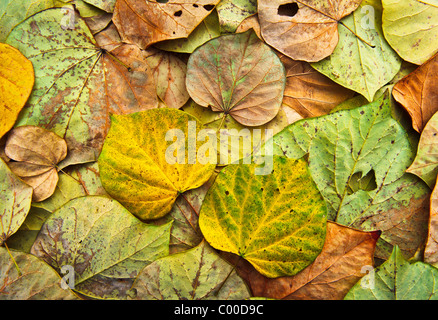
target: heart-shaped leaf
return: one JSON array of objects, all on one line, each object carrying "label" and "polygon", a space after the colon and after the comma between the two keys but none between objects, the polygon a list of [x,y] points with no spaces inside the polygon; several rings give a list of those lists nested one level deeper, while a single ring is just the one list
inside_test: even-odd
[{"label": "heart-shaped leaf", "polygon": [[438,40],[436,36],[438,29],[438,21],[436,18],[438,14],[438,5],[436,1],[432,0],[382,0],[383,12],[382,26],[385,37],[393,49],[405,60],[419,65],[424,63],[438,51]]},{"label": "heart-shaped leaf", "polygon": [[34,70],[31,62],[16,49],[9,45],[0,43],[0,138],[4,136],[14,125],[18,117],[19,113],[24,106],[31,93],[34,83]]},{"label": "heart-shaped leaf", "polygon": [[276,116],[281,106],[285,83],[285,77],[283,64],[272,50],[259,39],[253,31],[243,33],[226,35],[211,40],[196,50],[189,58],[187,69],[187,89],[192,99],[198,104],[204,107],[211,107],[213,111],[228,113],[237,121],[243,125],[254,126],[265,124]]},{"label": "heart-shaped leaf", "polygon": [[202,154],[198,153],[199,147],[212,142],[201,143],[197,138],[199,132],[202,128],[200,123],[193,117],[179,110],[162,108],[123,116],[112,116],[112,124],[98,161],[102,183],[108,193],[141,219],[154,219],[162,217],[170,211],[179,193],[199,187],[209,179],[215,169],[215,164],[202,160]]},{"label": "heart-shaped leaf", "polygon": [[75,272],[75,290],[92,297],[123,298],[126,292],[141,269],[158,258],[168,255],[171,223],[160,226],[155,226],[146,224],[137,219],[115,200],[101,196],[87,196],[73,199],[52,214],[44,224],[30,252],[41,258],[56,269],[68,265],[73,267]]},{"label": "heart-shaped leaf", "polygon": [[30,209],[32,198],[32,188],[27,185],[15,176],[5,163],[0,158],[0,222],[1,226],[0,241],[0,246],[12,235],[18,230],[23,223]]},{"label": "heart-shaped leaf", "polygon": [[282,157],[274,156],[273,161],[273,170],[271,174],[265,175],[258,175],[256,171],[257,164],[232,164],[223,169],[208,192],[201,208],[199,223],[202,232],[206,240],[216,249],[237,254],[251,263],[259,272],[268,277],[276,277],[296,274],[312,262],[321,251],[324,243],[326,231],[326,205],[309,174],[305,160],[296,161]]},{"label": "heart-shaped leaf", "polygon": [[[26,254],[21,252],[11,251],[13,260],[5,248],[0,247],[0,283],[2,283],[0,290],[0,300],[75,300],[79,298],[67,287],[65,288],[61,286],[62,281],[61,277],[47,264],[34,256],[30,254]],[[18,273],[16,266],[18,266],[21,274]]]},{"label": "heart-shaped leaf", "polygon": [[250,295],[244,282],[233,269],[233,267],[224,260],[204,241],[195,248],[159,259],[143,269],[135,281],[133,288],[136,292],[136,298],[143,300],[239,300],[249,298]]},{"label": "heart-shaped leaf", "polygon": [[[386,259],[392,250],[392,245],[398,244],[405,254],[412,257],[425,240],[427,227],[429,188],[418,178],[405,172],[413,160],[414,152],[404,129],[397,121],[392,118],[389,99],[383,96],[378,100],[368,105],[350,110],[339,111],[326,116],[298,121],[274,136],[274,153],[296,159],[308,154],[309,169],[315,182],[328,205],[328,218],[344,225],[367,231],[383,230],[375,255]],[[352,186],[353,180],[371,179],[363,189]]]},{"label": "heart-shaped leaf", "polygon": [[13,172],[25,182],[33,188],[33,201],[37,202],[45,200],[51,196],[55,190],[58,180],[58,173],[57,164],[65,158],[67,154],[67,145],[64,139],[52,132],[36,126],[22,126],[12,130],[8,136],[5,148],[5,152],[8,157],[15,161],[8,164]]}]

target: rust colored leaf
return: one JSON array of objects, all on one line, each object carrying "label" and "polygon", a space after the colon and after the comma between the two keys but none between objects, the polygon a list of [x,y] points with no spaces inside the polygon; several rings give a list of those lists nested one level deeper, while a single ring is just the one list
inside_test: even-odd
[{"label": "rust colored leaf", "polygon": [[55,190],[58,179],[58,175],[57,164],[67,156],[67,145],[65,141],[54,133],[45,129],[34,126],[23,126],[14,129],[10,132],[6,142],[5,151],[6,155],[14,161],[9,162],[8,164],[12,172],[33,188],[33,201],[43,201],[52,195]]},{"label": "rust colored leaf", "polygon": [[[242,259],[238,262],[237,269],[239,274],[250,286],[254,296],[291,300],[340,300],[365,273],[365,268],[374,266],[373,255],[380,231],[366,232],[346,227],[332,222],[328,222],[326,240],[321,253],[312,264],[296,275],[291,277],[267,278],[260,274],[248,263]],[[235,261],[240,258],[236,256],[231,257],[227,255],[230,259]]]},{"label": "rust colored leaf", "polygon": [[113,20],[119,31],[124,41],[133,44],[137,44],[140,48],[144,49],[148,47],[152,44],[160,41],[187,37],[210,12],[220,0],[193,0],[189,1],[173,0],[167,1],[145,0],[117,0],[114,12]]},{"label": "rust colored leaf", "polygon": [[339,39],[337,30],[339,21],[344,17],[354,11],[360,4],[362,0],[335,0],[331,1],[315,0],[258,0],[258,14],[261,27],[261,33],[266,42],[284,54],[296,60],[302,60],[310,62],[316,62],[328,56],[334,51]]},{"label": "rust colored leaf", "polygon": [[431,195],[430,202],[430,215],[429,226],[428,237],[424,254],[424,261],[433,265],[437,267],[438,265],[438,189],[437,185],[436,185]]},{"label": "rust colored leaf", "polygon": [[434,113],[438,111],[438,80],[437,76],[438,70],[438,53],[429,60],[397,83],[394,87],[392,93],[394,97],[408,112],[412,119],[412,126],[416,131],[421,132]]},{"label": "rust colored leaf", "polygon": [[304,117],[314,117],[327,114],[335,107],[353,96],[354,92],[341,86],[312,68],[309,63],[302,61],[297,61],[293,60],[288,57],[283,55],[281,58],[286,70],[286,84],[283,103],[296,111]]}]

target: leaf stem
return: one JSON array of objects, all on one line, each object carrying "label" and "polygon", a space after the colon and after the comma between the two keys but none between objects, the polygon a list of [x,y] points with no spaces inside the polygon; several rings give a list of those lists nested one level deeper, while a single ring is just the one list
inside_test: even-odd
[{"label": "leaf stem", "polygon": [[132,70],[133,69],[119,59],[114,55],[108,51],[106,50],[104,50],[103,53],[108,54],[109,57],[113,59],[113,60],[117,62],[127,69],[128,72],[131,72]]},{"label": "leaf stem", "polygon": [[372,48],[375,48],[375,45],[373,45],[368,42],[360,36],[350,28],[341,21],[339,21],[339,24],[343,26],[359,39],[361,41],[365,44]]},{"label": "leaf stem", "polygon": [[4,243],[3,243],[8,252],[8,253],[12,260],[18,273],[18,276],[22,276],[22,273],[20,269],[8,247],[5,241]]}]

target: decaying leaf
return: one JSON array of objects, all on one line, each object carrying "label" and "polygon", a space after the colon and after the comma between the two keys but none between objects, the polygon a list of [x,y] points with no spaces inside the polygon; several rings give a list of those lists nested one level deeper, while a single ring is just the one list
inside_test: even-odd
[{"label": "decaying leaf", "polygon": [[275,156],[272,160],[272,174],[262,175],[256,171],[257,164],[233,164],[229,165],[221,171],[205,197],[201,210],[199,221],[200,228],[206,240],[216,249],[237,254],[247,260],[262,274],[271,278],[288,275],[294,275],[312,263],[321,251],[324,243],[326,231],[326,205],[309,174],[305,160],[296,161],[282,157]]},{"label": "decaying leaf", "polygon": [[257,13],[257,0],[223,0],[218,3],[216,8],[218,13],[221,30],[222,33],[231,33],[235,32],[237,28],[241,23],[244,19]]},{"label": "decaying leaf", "polygon": [[392,92],[394,97],[408,112],[412,119],[412,125],[415,130],[421,133],[429,119],[438,111],[437,98],[438,100],[438,81],[436,76],[438,72],[438,54],[437,54],[431,58],[431,59],[396,83]]},{"label": "decaying leaf", "polygon": [[237,274],[233,267],[223,259],[203,240],[197,247],[183,252],[159,259],[143,269],[135,281],[133,288],[136,292],[136,299],[145,300],[239,300],[249,298],[250,294],[244,282]]},{"label": "decaying leaf", "polygon": [[34,70],[31,62],[16,49],[8,44],[0,43],[0,138],[4,136],[14,125],[18,117],[19,113],[24,106],[31,93],[34,83]]},{"label": "decaying leaf", "polygon": [[57,270],[66,265],[73,266],[75,274],[75,290],[91,297],[112,298],[123,298],[139,271],[147,265],[158,258],[168,255],[171,223],[160,226],[155,226],[146,224],[137,219],[115,200],[102,196],[87,196],[71,200],[52,214],[44,224],[30,252],[40,258]]},{"label": "decaying leaf", "polygon": [[187,89],[192,99],[198,104],[204,107],[211,107],[213,111],[229,114],[238,122],[247,126],[256,126],[265,124],[276,116],[281,106],[285,83],[284,66],[274,52],[257,37],[251,30],[244,33],[225,35],[209,41],[193,53],[189,59],[187,69]]},{"label": "decaying leaf", "polygon": [[382,26],[385,37],[389,43],[400,56],[406,61],[420,65],[432,57],[438,50],[438,39],[436,35],[438,31],[438,22],[437,18],[438,12],[438,3],[434,0],[382,0],[383,9]]},{"label": "decaying leaf", "polygon": [[235,33],[240,33],[248,31],[249,29],[253,29],[253,30],[259,38],[263,41],[263,39],[261,35],[261,30],[260,25],[257,14],[253,14],[255,15],[250,16],[243,20],[237,28]]},{"label": "decaying leaf", "polygon": [[[61,286],[62,282],[61,278],[49,265],[32,255],[15,251],[11,251],[14,261],[5,248],[0,247],[0,300],[75,300],[79,298],[69,289],[66,283],[64,288]],[[15,261],[21,273],[19,274],[13,262]]]},{"label": "decaying leaf", "polygon": [[44,200],[52,195],[56,187],[58,180],[58,171],[57,164],[65,158],[67,154],[67,145],[64,139],[52,132],[42,128],[34,126],[22,126],[14,129],[9,133],[5,148],[5,152],[8,157],[14,161],[7,163],[12,171],[25,182],[33,188],[33,201],[39,202]]},{"label": "decaying leaf", "polygon": [[380,232],[365,232],[342,226],[332,222],[328,222],[325,244],[321,252],[312,264],[296,275],[291,277],[281,277],[273,279],[265,277],[259,273],[248,263],[241,259],[237,262],[238,257],[230,257],[231,263],[237,263],[237,269],[240,276],[250,285],[253,296],[290,300],[341,300],[351,288],[364,274],[364,270],[371,270],[374,265],[373,257],[374,251]]},{"label": "decaying leaf", "polygon": [[135,44],[144,49],[155,43],[160,41],[187,37],[215,7],[219,2],[219,0],[194,0],[186,1],[176,0],[162,1],[150,0],[146,1],[140,0],[117,0],[114,12],[113,21],[117,27],[123,40],[128,43]]},{"label": "decaying leaf", "polygon": [[428,236],[424,253],[424,261],[433,265],[437,267],[438,265],[438,188],[435,186],[431,195],[430,200],[430,212],[429,227]]},{"label": "decaying leaf", "polygon": [[355,10],[361,2],[361,0],[340,0],[326,1],[304,0],[297,1],[293,0],[258,0],[258,15],[260,23],[262,36],[268,44],[287,56],[295,60],[302,60],[310,62],[314,62],[324,59],[332,53],[338,43],[338,24],[341,19]]},{"label": "decaying leaf", "polygon": [[[308,153],[309,170],[317,186],[327,203],[329,219],[344,225],[366,231],[381,230],[382,234],[379,240],[375,256],[386,259],[391,252],[393,245],[398,245],[405,255],[411,257],[422,247],[427,233],[429,188],[418,177],[404,173],[412,162],[415,153],[402,126],[392,118],[388,98],[383,96],[375,102],[355,109],[339,111],[326,116],[302,120],[294,123],[273,137],[275,154],[283,155],[297,160]],[[371,179],[370,183],[363,184],[362,190],[357,182],[363,179]]]},{"label": "decaying leaf", "polygon": [[12,235],[18,230],[23,223],[30,209],[32,198],[32,188],[27,185],[15,176],[5,163],[0,158],[0,223],[1,227],[0,232],[0,246]]},{"label": "decaying leaf", "polygon": [[213,173],[215,166],[215,162],[211,163],[204,158],[204,153],[198,152],[200,147],[210,142],[201,143],[197,136],[202,127],[200,123],[193,117],[179,110],[162,108],[126,115],[113,115],[110,132],[107,137],[98,161],[102,183],[107,192],[138,217],[146,220],[160,218],[170,211],[179,193],[199,187],[205,183]]}]

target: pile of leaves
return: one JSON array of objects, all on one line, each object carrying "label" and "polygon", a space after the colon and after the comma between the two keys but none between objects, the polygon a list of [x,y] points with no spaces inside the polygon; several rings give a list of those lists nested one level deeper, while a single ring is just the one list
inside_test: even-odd
[{"label": "pile of leaves", "polygon": [[438,297],[438,190],[435,186],[438,169],[438,9],[436,0],[298,0],[187,0],[1,0],[0,11],[0,299],[250,299],[434,299]]}]

